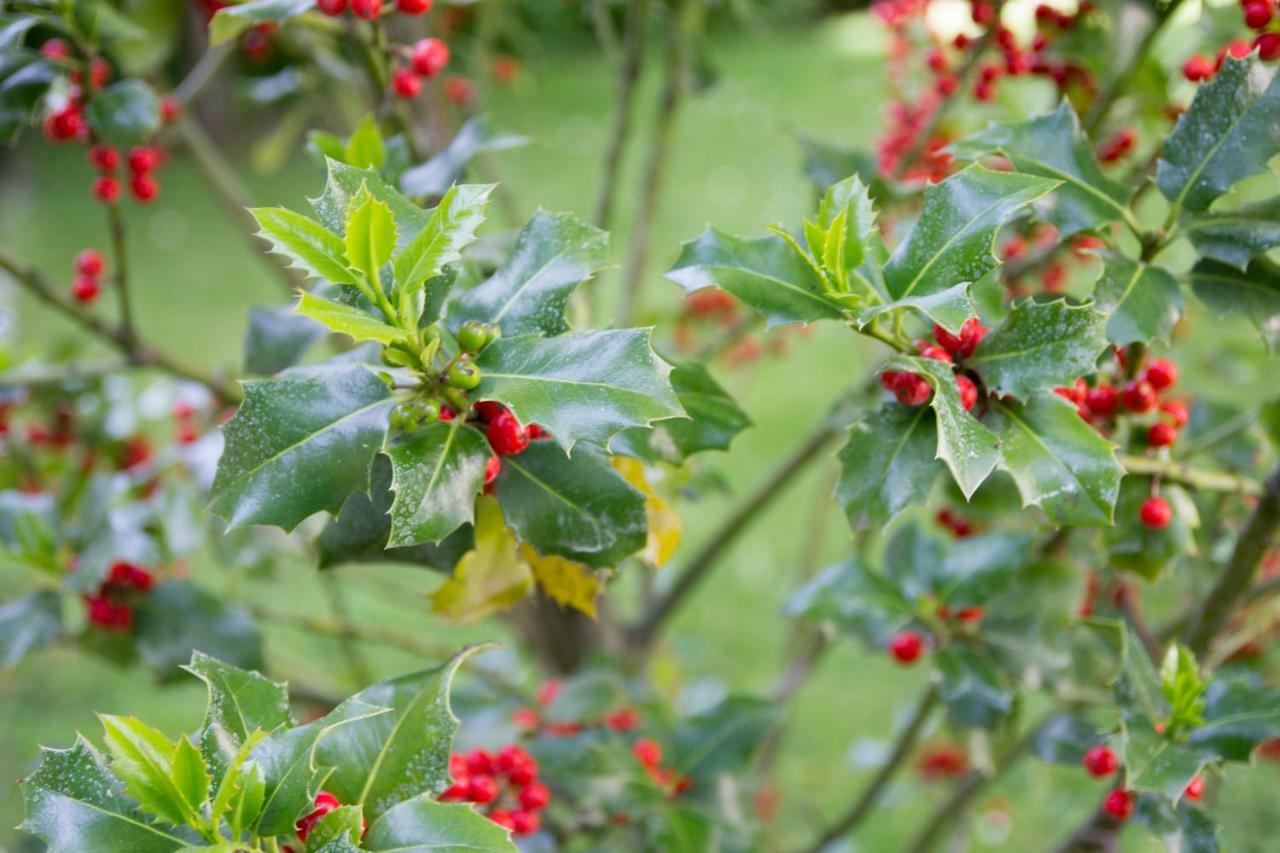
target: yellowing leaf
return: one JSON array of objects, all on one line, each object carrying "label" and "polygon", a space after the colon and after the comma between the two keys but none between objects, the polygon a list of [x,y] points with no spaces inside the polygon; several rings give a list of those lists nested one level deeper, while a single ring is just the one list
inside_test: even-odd
[{"label": "yellowing leaf", "polygon": [[597,615],[596,601],[603,588],[594,571],[584,564],[553,555],[542,556],[529,544],[522,544],[521,555],[532,569],[534,578],[548,596],[561,605],[579,610],[594,619]]},{"label": "yellowing leaf", "polygon": [[670,560],[678,545],[682,534],[682,522],[673,507],[653,490],[646,479],[643,464],[635,459],[627,457],[613,457],[612,462],[615,469],[634,487],[646,496],[646,509],[648,525],[648,536],[642,558],[656,567],[660,567]]},{"label": "yellowing leaf", "polygon": [[476,504],[475,547],[463,555],[455,567],[453,578],[447,581],[430,596],[433,611],[460,622],[473,622],[491,613],[510,607],[528,595],[533,587],[533,576],[529,566],[520,556],[515,535],[507,525],[497,498],[483,495]]}]

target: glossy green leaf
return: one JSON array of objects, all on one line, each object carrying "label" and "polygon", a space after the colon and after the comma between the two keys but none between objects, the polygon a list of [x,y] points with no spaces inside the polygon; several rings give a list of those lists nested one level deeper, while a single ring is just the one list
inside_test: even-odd
[{"label": "glossy green leaf", "polygon": [[343,147],[343,158],[346,163],[358,168],[381,169],[387,158],[386,150],[376,119],[371,115],[366,115],[357,125]]},{"label": "glossy green leaf", "polygon": [[320,196],[310,199],[313,208],[326,228],[338,235],[344,234],[353,203],[359,203],[364,194],[390,208],[395,220],[397,248],[402,250],[426,228],[431,215],[384,181],[377,171],[353,167],[332,159],[326,159],[327,177],[324,189]]},{"label": "glossy green leaf", "polygon": [[680,256],[666,277],[691,292],[714,286],[726,291],[763,316],[770,326],[789,323],[841,318],[844,313],[839,305],[827,298],[822,278],[818,271],[777,235],[751,240],[736,237],[711,229],[693,241],[684,244]]},{"label": "glossy green leaf", "polygon": [[295,368],[273,379],[245,381],[246,397],[235,416],[224,428],[226,444],[211,491],[211,508],[231,525],[272,524],[290,530],[303,520],[321,509],[335,514],[350,493],[369,489],[369,467],[387,432],[391,404],[389,387],[378,377],[357,363]]},{"label": "glossy green leaf", "polygon": [[392,461],[395,499],[390,509],[391,523],[388,545],[392,547],[410,546],[426,542],[439,542],[462,525],[473,521],[475,498],[483,488],[486,464],[492,453],[484,436],[458,419],[425,427],[389,445],[385,451]]},{"label": "glossy green leaf", "polygon": [[494,185],[458,185],[450,188],[431,212],[423,229],[396,254],[393,264],[394,276],[398,290],[402,292],[416,292],[429,279],[441,274],[446,266],[460,260],[462,249],[474,241],[477,228],[484,222],[484,211]]},{"label": "glossy green leaf", "polygon": [[677,772],[692,779],[695,788],[705,789],[729,774],[740,774],[747,770],[753,758],[767,740],[767,736],[784,711],[777,703],[761,698],[730,695],[710,708],[682,720],[676,728],[671,763]]},{"label": "glossy green leaf", "polygon": [[298,314],[319,322],[331,330],[349,337],[356,341],[376,341],[383,344],[389,344],[409,338],[410,333],[403,329],[386,323],[361,308],[321,298],[307,292],[302,292],[295,310]]},{"label": "glossy green leaf", "polygon": [[838,629],[860,637],[872,645],[880,645],[887,641],[890,635],[913,616],[913,606],[896,583],[852,559],[828,567],[798,589],[784,607],[784,615],[832,622]]},{"label": "glossy green leaf", "polygon": [[[382,266],[390,261],[396,245],[396,222],[391,207],[371,194],[363,187],[349,207],[345,225],[343,242],[345,258],[349,265],[364,276],[365,280],[375,287],[379,286]],[[431,233],[427,228],[421,234]]]},{"label": "glossy green leaf", "polygon": [[937,459],[938,437],[935,416],[926,406],[906,407],[892,403],[854,423],[848,442],[839,455],[841,472],[835,493],[844,509],[851,527],[856,530],[869,526],[879,528],[907,508],[924,503],[930,493],[942,468]]},{"label": "glossy green leaf", "polygon": [[130,78],[109,85],[89,99],[86,111],[86,118],[99,139],[108,144],[122,147],[136,145],[149,141],[160,127],[158,99],[152,87],[140,79]]},{"label": "glossy green leaf", "polygon": [[823,245],[815,246],[816,240],[810,242],[810,250],[821,265],[837,274],[842,280],[864,263],[868,254],[868,245],[875,230],[876,212],[868,189],[859,177],[853,176],[832,184],[827,190],[819,206],[817,217],[812,223],[806,223],[806,232],[815,228],[827,237]]},{"label": "glossy green leaf", "polygon": [[1126,779],[1125,787],[1132,790],[1155,791],[1170,799],[1179,799],[1187,785],[1211,759],[1192,750],[1174,740],[1156,732],[1153,721],[1141,716],[1124,719],[1121,742],[1123,746],[1122,759]]},{"label": "glossy green leaf", "polygon": [[1069,402],[1051,393],[1034,395],[1025,405],[992,400],[989,420],[1002,445],[1000,467],[1013,477],[1025,506],[1039,505],[1054,523],[1076,525],[1106,525],[1111,523],[1123,470],[1114,455],[1115,446],[1084,421]]},{"label": "glossy green leaf", "polygon": [[519,455],[505,456],[496,487],[506,519],[521,540],[533,546],[540,554],[561,556],[597,568],[617,565],[621,560],[645,547],[648,527],[645,496],[629,484],[612,466],[603,454],[589,447],[579,447],[569,458],[551,441],[535,441]]},{"label": "glossy green leaf", "polygon": [[958,645],[950,645],[939,650],[934,658],[940,675],[939,696],[947,707],[950,719],[957,725],[969,727],[994,728],[1013,708],[1014,692],[987,655],[980,648]]},{"label": "glossy green leaf", "polygon": [[278,24],[315,9],[314,0],[248,0],[248,2],[229,5],[219,9],[210,22],[209,27],[210,44],[216,45],[234,38],[254,26],[265,24]]},{"label": "glossy green leaf", "polygon": [[21,782],[27,812],[22,828],[42,839],[48,845],[48,853],[115,853],[128,850],[132,853],[165,853],[181,849],[195,840],[182,832],[153,824],[148,817],[139,813],[134,800],[126,796],[122,783],[105,766],[102,759],[83,738],[78,738],[74,746],[63,750],[43,749],[41,764],[33,774]]},{"label": "glossy green leaf", "polygon": [[1179,853],[1219,853],[1218,826],[1204,808],[1193,805],[1184,797],[1175,804],[1168,798],[1157,794],[1147,793],[1139,795],[1133,819],[1147,826],[1154,835],[1165,845],[1165,849]]},{"label": "glossy green leaf", "polygon": [[1222,262],[1244,271],[1255,256],[1280,245],[1280,196],[1268,200],[1227,211],[1207,213],[1193,218],[1185,217],[1180,227],[1190,238],[1192,244],[1200,256]]},{"label": "glossy green leaf", "polygon": [[1077,117],[1067,100],[1063,100],[1055,112],[1019,121],[991,124],[984,130],[953,143],[950,148],[957,158],[972,160],[988,154],[1002,153],[1019,172],[1062,181],[1049,200],[1042,217],[1058,227],[1063,237],[1130,217],[1128,207],[1132,192],[1124,185],[1105,176],[1098,163],[1093,144],[1084,133]]},{"label": "glossy green leaf", "polygon": [[1026,300],[1015,305],[1004,323],[984,337],[966,364],[979,372],[990,393],[1024,400],[1055,387],[1069,385],[1078,377],[1094,372],[1097,359],[1106,348],[1106,318],[1090,305],[1070,305],[1064,300],[1045,302]]},{"label": "glossy green leaf", "polygon": [[354,274],[347,261],[343,239],[319,223],[303,215],[282,207],[249,209],[259,226],[258,235],[270,243],[274,252],[290,259],[292,268],[300,269],[310,278],[317,278],[339,284],[355,284]]},{"label": "glossy green leaf", "polygon": [[1254,324],[1268,347],[1274,350],[1280,343],[1280,268],[1268,258],[1256,258],[1244,272],[1228,264],[1210,260],[1201,260],[1191,271],[1191,283],[1196,296],[1213,311],[1222,314],[1244,317]]},{"label": "glossy green leaf", "polygon": [[650,328],[572,333],[549,339],[531,335],[500,339],[488,345],[476,361],[483,377],[474,395],[479,400],[496,400],[509,407],[523,424],[537,423],[546,428],[568,452],[580,440],[604,446],[615,433],[630,426],[649,426],[653,421],[684,415],[668,379],[671,368],[652,351]]},{"label": "glossy green leaf", "polygon": [[1169,341],[1173,327],[1183,312],[1183,296],[1177,280],[1163,268],[1148,265],[1133,259],[1112,253],[1102,254],[1103,271],[1093,293],[1097,309],[1107,316],[1106,327],[1107,340],[1118,346],[1158,339]]},{"label": "glossy green leaf", "polygon": [[15,666],[28,654],[51,643],[56,639],[61,627],[61,599],[56,591],[46,589],[35,591],[0,605],[0,668],[9,668]]},{"label": "glossy green leaf", "polygon": [[271,680],[257,672],[233,666],[196,649],[184,669],[204,682],[209,692],[204,722],[200,734],[201,750],[211,766],[221,770],[255,731],[269,732],[291,724],[286,685]]},{"label": "glossy green leaf", "polygon": [[187,801],[174,775],[175,744],[157,730],[134,717],[121,717],[102,714],[100,718],[104,729],[103,741],[111,757],[111,771],[123,781],[126,791],[137,800],[143,810],[159,817],[172,824],[183,825],[192,814],[198,804]]},{"label": "glossy green leaf", "polygon": [[691,455],[708,450],[728,450],[733,439],[753,422],[701,362],[676,362],[669,378],[679,403],[689,417],[677,417],[654,422],[651,428],[638,427],[625,430],[616,435],[610,445],[611,453],[629,455],[653,462],[664,461],[679,465]]},{"label": "glossy green leaf", "polygon": [[497,324],[506,337],[526,334],[559,335],[570,329],[563,315],[570,296],[576,287],[589,279],[608,263],[608,234],[568,214],[549,213],[539,210],[522,229],[507,260],[489,279],[462,295],[450,313],[450,323],[456,327],[469,320]]},{"label": "glossy green leaf", "polygon": [[396,851],[404,853],[462,853],[466,851],[509,851],[513,853],[517,848],[511,840],[509,831],[464,805],[441,803],[423,795],[405,801],[385,811],[370,827],[363,843],[363,849],[374,851]]},{"label": "glossy green leaf", "polygon": [[315,824],[307,838],[307,850],[316,853],[357,853],[361,848],[359,844],[363,826],[362,809],[358,806],[341,806],[326,814]]},{"label": "glossy green leaf", "polygon": [[1013,587],[1012,578],[1025,567],[1034,550],[1028,534],[1005,532],[992,532],[968,536],[951,543],[943,559],[930,567],[933,592],[939,599],[955,607],[981,605]]},{"label": "glossy green leaf", "polygon": [[1273,688],[1241,678],[1221,677],[1213,681],[1205,691],[1204,724],[1191,732],[1188,737],[1188,745],[1207,754],[1229,761],[1248,762],[1254,750],[1261,742],[1280,736],[1280,694]]},{"label": "glossy green leaf", "polygon": [[894,300],[931,296],[950,289],[961,283],[974,283],[999,264],[993,252],[996,234],[1002,224],[1016,212],[1058,186],[1058,182],[1031,175],[993,171],[973,165],[926,189],[922,211],[912,231],[893,253],[884,269],[885,283],[890,297]]},{"label": "glossy green leaf", "polygon": [[1089,720],[1077,714],[1064,713],[1055,715],[1046,721],[1036,730],[1031,747],[1033,753],[1043,761],[1075,767],[1079,767],[1086,752],[1101,742],[1096,726]]},{"label": "glossy green leaf", "polygon": [[193,814],[199,814],[200,808],[209,796],[211,779],[200,751],[188,736],[184,735],[177,741],[172,760],[172,776],[176,788]]},{"label": "glossy green leaf", "polygon": [[1244,60],[1229,57],[1212,80],[1199,86],[1188,110],[1180,116],[1174,130],[1165,141],[1156,174],[1156,184],[1176,209],[1198,212],[1207,210],[1213,201],[1229,191],[1237,182],[1266,170],[1268,162],[1280,148],[1280,86],[1274,66],[1254,56]]},{"label": "glossy green leaf", "polygon": [[134,637],[136,649],[142,660],[164,679],[176,676],[178,668],[190,660],[195,650],[200,650],[241,667],[262,667],[262,647],[261,636],[253,619],[246,610],[197,586],[186,578],[173,578],[159,584],[137,604]]},{"label": "glossy green leaf", "polygon": [[314,343],[325,336],[325,327],[311,320],[295,314],[291,308],[282,306],[275,308],[254,307],[250,309],[250,317],[244,345],[245,371],[250,374],[273,375],[298,363]]},{"label": "glossy green leaf", "polygon": [[399,180],[400,188],[410,196],[421,197],[441,196],[457,181],[466,166],[478,153],[508,149],[521,146],[529,142],[527,137],[493,131],[483,117],[475,116],[466,121],[451,138],[444,149],[426,161],[404,171]]}]

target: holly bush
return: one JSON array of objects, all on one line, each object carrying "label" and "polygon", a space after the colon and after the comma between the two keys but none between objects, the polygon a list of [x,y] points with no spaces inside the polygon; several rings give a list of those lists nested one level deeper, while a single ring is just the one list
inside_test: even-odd
[{"label": "holly bush", "polygon": [[[193,10],[102,0],[6,0],[0,13],[0,134],[18,143],[83,147],[90,200],[103,209],[108,250],[84,248],[64,270],[44,270],[0,245],[0,269],[41,308],[63,315],[81,334],[70,349],[45,340],[7,351],[0,379],[0,550],[14,593],[0,608],[0,659],[8,667],[57,645],[179,685],[193,675],[209,690],[204,722],[175,738],[140,717],[99,714],[103,730],[20,770],[26,832],[52,851],[671,850],[837,849],[891,802],[905,768],[948,787],[893,838],[917,852],[991,835],[991,811],[973,820],[973,805],[1027,757],[1071,767],[1093,803],[1059,849],[1110,850],[1133,821],[1173,850],[1217,851],[1226,784],[1280,754],[1280,692],[1273,654],[1280,482],[1280,409],[1267,382],[1280,328],[1279,29],[1272,0],[1227,5],[878,1],[870,10],[887,32],[887,121],[870,149],[798,135],[813,194],[810,214],[743,238],[712,226],[676,251],[664,277],[684,291],[676,311],[648,305],[650,244],[681,108],[714,83],[707,33],[767,13],[688,0],[583,3],[581,18],[527,3],[352,0],[204,0]],[[156,203],[170,152],[192,160],[288,300],[249,308],[240,369],[209,369],[153,342],[139,322],[128,236],[139,206]],[[735,692],[683,682],[672,620],[801,473],[828,467],[815,519],[840,506],[851,530],[840,561],[819,567],[820,541],[808,542],[794,590],[779,583],[775,601],[792,639],[773,689]],[[497,87],[517,86],[524,57],[594,37],[611,61],[618,93],[594,216],[545,211],[519,216],[489,154],[529,141],[502,131],[478,109]],[[844,809],[794,819],[779,779],[801,691],[846,642],[896,663],[920,688]],[[821,418],[736,505],[717,471],[752,420],[727,387],[803,342],[812,326],[847,348],[846,380]],[[257,205],[218,123],[235,133],[270,123],[249,157],[257,168],[308,157],[316,175],[308,204]],[[264,641],[263,628],[283,625],[338,641],[350,691],[315,685]],[[392,597],[435,613],[443,641],[354,613],[339,579],[357,563]],[[645,135],[632,124],[646,67],[660,56],[660,88],[633,197],[621,155]],[[302,563],[327,594],[330,616],[255,585]],[[410,653],[418,671],[378,680],[363,654],[374,643]],[[635,203],[624,266],[614,273],[608,228],[619,224],[620,197]],[[696,502],[727,509],[683,549],[681,512]],[[224,86],[239,93],[234,116],[216,115],[202,96]],[[425,568],[410,590],[390,578],[392,566]],[[478,631],[508,645],[465,644]]]}]

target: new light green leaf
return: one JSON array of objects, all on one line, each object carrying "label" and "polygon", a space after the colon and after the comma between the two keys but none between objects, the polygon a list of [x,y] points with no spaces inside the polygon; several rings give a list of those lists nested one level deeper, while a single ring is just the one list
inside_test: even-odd
[{"label": "new light green leaf", "polygon": [[1258,257],[1243,272],[1231,265],[1211,260],[1202,260],[1193,267],[1190,276],[1193,290],[1198,298],[1214,312],[1246,318],[1255,326],[1269,349],[1274,350],[1280,342],[1280,268],[1266,257]]},{"label": "new light green leaf", "polygon": [[397,288],[402,292],[415,292],[421,288],[426,280],[439,275],[447,265],[460,261],[462,249],[474,241],[477,228],[485,221],[484,210],[494,185],[455,185],[448,190],[431,213],[423,229],[398,252],[394,260],[393,269]]},{"label": "new light green leaf", "polygon": [[450,322],[455,328],[468,320],[497,324],[507,337],[526,334],[559,335],[570,329],[563,315],[570,296],[576,287],[589,279],[608,263],[608,234],[568,214],[549,213],[539,210],[521,230],[511,254],[492,277],[462,295],[450,312]]},{"label": "new light green leaf", "polygon": [[727,450],[733,438],[753,423],[701,362],[687,361],[676,363],[669,377],[680,404],[688,416],[656,421],[651,428],[638,427],[625,430],[614,437],[610,445],[611,453],[629,455],[651,462],[664,461],[680,465],[689,455],[708,450]]},{"label": "new light green leaf", "polygon": [[472,851],[514,852],[517,848],[511,840],[509,831],[464,805],[438,802],[424,795],[401,803],[388,810],[370,826],[362,848],[371,851],[398,851],[402,853],[461,853]]},{"label": "new light green leaf", "polygon": [[684,415],[668,379],[672,367],[655,355],[651,345],[651,328],[572,333],[552,338],[529,335],[501,339],[489,344],[476,361],[483,377],[473,396],[476,400],[496,400],[511,409],[522,424],[539,423],[569,452],[579,440],[605,446],[614,434],[627,427],[648,426],[654,421]]},{"label": "new light green leaf", "polygon": [[190,814],[199,814],[200,808],[209,796],[211,779],[200,751],[188,736],[184,735],[178,740],[173,754],[172,767],[172,776],[176,789],[190,809]]},{"label": "new light green leaf", "polygon": [[474,520],[475,497],[483,489],[486,464],[492,453],[484,436],[457,419],[424,427],[388,446],[385,451],[392,463],[395,498],[390,510],[391,529],[387,547],[397,547],[440,541],[462,525]]},{"label": "new light green leaf", "polygon": [[345,249],[342,239],[319,223],[291,210],[277,207],[249,209],[260,228],[259,235],[271,243],[273,251],[289,258],[291,267],[303,270],[309,277],[330,281],[337,284],[354,284],[355,278],[345,259]]},{"label": "new light green leaf", "polygon": [[245,381],[246,396],[235,417],[224,427],[225,447],[212,487],[210,507],[232,526],[271,524],[290,530],[307,517],[321,510],[336,513],[347,496],[357,490],[368,492],[371,462],[386,437],[391,405],[391,391],[381,379],[360,364],[339,364],[291,369],[272,379]]},{"label": "new light green leaf", "polygon": [[941,470],[937,457],[938,437],[935,416],[926,406],[906,407],[895,403],[887,405],[854,424],[847,444],[840,453],[841,472],[835,494],[845,510],[850,526],[856,530],[869,526],[882,527],[901,512],[926,500]]},{"label": "new light green leaf", "polygon": [[1148,342],[1156,339],[1169,340],[1173,327],[1183,312],[1183,296],[1178,282],[1165,270],[1115,253],[1106,253],[1101,256],[1104,272],[1095,287],[1093,296],[1097,309],[1107,316],[1106,335],[1109,341],[1119,347],[1135,342]]},{"label": "new light green leaf", "polygon": [[1273,63],[1264,63],[1255,55],[1241,61],[1230,56],[1212,80],[1198,86],[1190,107],[1179,118],[1172,133],[1165,141],[1157,168],[1156,184],[1175,209],[1197,212],[1206,211],[1213,201],[1226,193],[1239,181],[1265,171],[1269,160],[1280,150],[1280,83]]},{"label": "new light green leaf", "polygon": [[396,244],[396,222],[391,208],[368,193],[367,189],[363,189],[351,206],[346,220],[344,242],[345,258],[352,267],[363,274],[372,287],[379,287],[381,267],[390,260]]},{"label": "new light green leaf", "polygon": [[212,767],[220,771],[255,731],[269,732],[291,723],[287,691],[284,684],[270,680],[256,671],[242,669],[196,651],[184,669],[206,684],[208,696],[204,722],[200,734],[202,752]]},{"label": "new light green leaf", "polygon": [[193,813],[195,804],[188,802],[174,775],[175,744],[160,732],[134,717],[121,717],[102,714],[100,718],[104,729],[103,741],[111,757],[111,769],[123,782],[128,793],[135,798],[143,809],[175,825],[183,825]]},{"label": "new light green leaf", "polygon": [[408,338],[410,334],[406,330],[383,322],[361,308],[322,298],[308,292],[303,292],[295,309],[296,313],[322,323],[332,331],[346,335],[356,341],[375,341],[385,344],[391,344]]},{"label": "new light green leaf", "polygon": [[376,119],[371,115],[366,115],[357,125],[343,147],[343,155],[346,163],[352,166],[377,170],[381,169],[386,161],[386,149]]},{"label": "new light green leaf", "polygon": [[432,215],[386,183],[376,171],[354,167],[330,158],[326,158],[327,176],[324,188],[320,196],[309,199],[322,224],[337,235],[345,234],[346,225],[352,206],[361,202],[366,195],[384,204],[391,209],[396,225],[397,248],[402,249],[415,239],[427,225]]},{"label": "new light green leaf", "polygon": [[1012,476],[1026,506],[1039,505],[1053,522],[1062,525],[1111,525],[1123,469],[1115,457],[1115,446],[1082,419],[1072,404],[1048,391],[1031,397],[1024,406],[992,399],[989,420],[1001,443],[1000,467]]},{"label": "new light green leaf", "polygon": [[1091,305],[1070,305],[1063,299],[1047,303],[1025,300],[1013,307],[1007,319],[998,327],[984,337],[966,364],[981,375],[989,391],[1000,396],[1010,395],[1024,401],[1035,394],[1070,384],[1078,377],[1094,372],[1097,358],[1107,347],[1106,318]]}]

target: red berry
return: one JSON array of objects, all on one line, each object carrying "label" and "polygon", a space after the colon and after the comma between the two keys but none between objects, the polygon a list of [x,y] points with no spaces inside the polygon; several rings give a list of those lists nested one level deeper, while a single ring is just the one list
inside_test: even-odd
[{"label": "red berry", "polygon": [[1215,72],[1220,69],[1228,56],[1238,59],[1243,59],[1249,55],[1252,50],[1252,46],[1248,41],[1237,39],[1222,47],[1216,57]]},{"label": "red berry", "polygon": [[1256,37],[1253,44],[1259,51],[1260,58],[1265,61],[1274,61],[1280,58],[1280,32],[1267,32]]},{"label": "red berry", "polygon": [[44,134],[50,141],[59,142],[75,139],[84,134],[86,127],[83,116],[78,105],[72,103],[61,109],[48,115],[44,123]]},{"label": "red berry", "polygon": [[1090,775],[1101,778],[1115,773],[1119,767],[1119,759],[1113,751],[1105,746],[1095,746],[1086,751],[1083,757],[1083,766]]},{"label": "red berry", "polygon": [[82,275],[96,278],[103,272],[105,264],[102,255],[94,249],[84,249],[77,257],[74,263],[75,271]]},{"label": "red berry", "polygon": [[487,816],[489,820],[507,829],[515,831],[515,823],[511,812],[505,809],[493,809]]},{"label": "red berry", "polygon": [[506,412],[493,420],[488,426],[486,434],[490,444],[495,453],[502,455],[508,455],[520,453],[528,446],[529,439],[524,429],[510,412]]},{"label": "red berry", "polygon": [[437,38],[428,38],[416,42],[413,46],[411,54],[411,62],[415,70],[421,75],[428,78],[436,76],[447,66],[450,56],[450,52],[446,43]]},{"label": "red berry", "polygon": [[549,433],[541,426],[537,424],[530,424],[526,430],[527,435],[530,440],[535,440],[549,436]]},{"label": "red berry", "polygon": [[347,6],[347,0],[317,0],[316,4],[319,11],[326,15],[336,17],[345,13]]},{"label": "red berry", "polygon": [[531,708],[518,708],[512,715],[512,723],[518,728],[531,731],[536,730],[539,725],[539,716],[537,711]]},{"label": "red berry", "polygon": [[1178,371],[1176,365],[1165,359],[1153,359],[1145,370],[1144,377],[1157,392],[1172,387],[1178,380]]},{"label": "red berry", "polygon": [[1189,420],[1189,413],[1184,402],[1174,400],[1162,402],[1159,407],[1160,411],[1169,416],[1174,426],[1180,428],[1185,427]]},{"label": "red berry", "polygon": [[1251,29],[1261,30],[1269,24],[1272,18],[1272,10],[1269,2],[1262,0],[1254,0],[1244,5],[1243,9],[1245,25]]},{"label": "red berry", "polygon": [[392,83],[394,90],[399,97],[406,99],[413,99],[419,96],[422,90],[422,78],[412,69],[405,67],[399,67],[394,71]]},{"label": "red berry", "polygon": [[120,159],[118,151],[113,147],[105,145],[96,145],[89,150],[89,159],[92,166],[100,172],[112,172],[118,167]]},{"label": "red berry", "polygon": [[1183,76],[1190,82],[1200,82],[1211,78],[1214,73],[1214,66],[1212,61],[1199,53],[1187,58],[1182,67]]},{"label": "red berry", "polygon": [[550,791],[543,783],[533,782],[520,791],[518,799],[522,808],[529,810],[536,810],[544,808],[550,802]]},{"label": "red berry", "polygon": [[199,431],[195,425],[188,422],[179,425],[175,432],[175,440],[180,444],[193,444],[199,439],[200,435]]},{"label": "red berry", "polygon": [[131,149],[128,159],[129,168],[135,175],[146,174],[156,169],[161,163],[162,155],[157,147],[146,145],[139,145]]},{"label": "red berry", "polygon": [[1103,805],[1104,811],[1116,820],[1122,822],[1128,819],[1134,810],[1135,799],[1132,793],[1121,789],[1117,789],[1108,794]]},{"label": "red berry", "polygon": [[473,409],[478,417],[486,423],[490,423],[499,416],[508,411],[506,407],[499,403],[494,401],[482,401],[474,404]]},{"label": "red berry", "polygon": [[72,285],[72,297],[81,304],[89,304],[96,300],[100,293],[100,288],[97,278],[85,275],[76,275]]},{"label": "red berry", "polygon": [[473,100],[474,90],[472,82],[465,77],[457,76],[451,76],[444,81],[443,92],[447,100],[459,106],[467,106]]},{"label": "red berry", "polygon": [[94,197],[101,202],[108,204],[113,204],[119,199],[120,191],[120,187],[119,182],[116,178],[108,176],[100,176],[93,181],[92,190]]},{"label": "red berry", "polygon": [[961,358],[967,357],[973,353],[977,345],[988,330],[981,323],[977,317],[970,317],[962,326],[958,335],[951,333],[940,325],[935,325],[933,332],[936,342],[954,356]]},{"label": "red berry", "polygon": [[653,769],[659,766],[662,756],[661,746],[654,740],[646,738],[638,739],[633,745],[631,750],[635,756],[645,768]]},{"label": "red berry", "polygon": [[953,361],[951,354],[941,346],[927,345],[921,349],[920,356],[924,358],[934,359],[948,363],[952,363]]},{"label": "red berry", "polygon": [[499,791],[497,783],[492,776],[484,775],[477,775],[470,778],[468,785],[467,800],[479,804],[486,804],[492,802],[497,798]]},{"label": "red berry", "polygon": [[924,645],[923,639],[918,633],[911,631],[901,631],[890,640],[889,650],[893,658],[901,664],[910,664],[919,658],[923,651]]},{"label": "red berry", "polygon": [[352,10],[356,16],[368,20],[378,18],[382,11],[382,0],[351,0],[351,4]]},{"label": "red berry", "polygon": [[521,747],[513,744],[503,748],[496,757],[496,766],[499,772],[503,773],[511,783],[520,786],[527,785],[537,777],[538,767],[536,760]]},{"label": "red berry", "polygon": [[90,64],[90,81],[92,89],[100,89],[106,85],[110,80],[112,76],[112,70],[110,64],[103,57],[94,57]]},{"label": "red berry", "polygon": [[1092,414],[1104,417],[1114,414],[1117,402],[1117,394],[1115,388],[1110,385],[1099,385],[1087,390],[1084,403]]},{"label": "red berry", "polygon": [[50,38],[41,45],[40,52],[43,58],[55,61],[59,61],[67,59],[70,55],[70,48],[68,43],[64,40],[60,38]]},{"label": "red berry", "polygon": [[511,814],[511,828],[514,834],[520,836],[530,835],[536,833],[540,826],[540,818],[535,812],[529,811],[517,811]]},{"label": "red berry", "polygon": [[159,186],[155,179],[148,174],[135,174],[130,181],[130,187],[133,197],[140,203],[146,204],[154,200],[159,192]]},{"label": "red berry", "polygon": [[961,402],[966,411],[971,411],[978,399],[978,390],[976,384],[968,376],[961,374],[957,374],[955,379]]},{"label": "red berry", "polygon": [[340,806],[340,802],[337,797],[330,793],[322,790],[316,796],[314,802],[314,810],[301,818],[296,823],[296,828],[299,840],[305,841],[317,822],[327,814]]},{"label": "red berry", "polygon": [[455,419],[456,415],[452,408],[448,406],[441,406],[439,419],[444,422],[448,422]]},{"label": "red berry", "polygon": [[432,4],[432,0],[398,0],[397,7],[401,13],[411,15],[418,15],[427,13],[430,9]]},{"label": "red berry", "polygon": [[1147,499],[1140,508],[1140,519],[1143,524],[1152,529],[1161,529],[1167,526],[1172,518],[1172,509],[1166,500],[1156,495]]},{"label": "red berry", "polygon": [[490,456],[486,463],[484,475],[484,486],[488,487],[495,482],[501,471],[501,460],[499,456]]},{"label": "red berry", "polygon": [[1184,794],[1188,799],[1197,801],[1202,798],[1204,790],[1204,784],[1202,778],[1197,775],[1189,782],[1184,790]]},{"label": "red berry", "polygon": [[1127,384],[1120,393],[1121,400],[1126,409],[1135,413],[1142,413],[1152,410],[1157,402],[1155,390],[1148,381],[1134,381]]},{"label": "red berry", "polygon": [[1148,444],[1153,447],[1164,447],[1172,445],[1176,441],[1177,435],[1177,431],[1176,427],[1166,421],[1161,421],[1154,424],[1149,428],[1147,438]]},{"label": "red berry", "polygon": [[160,98],[158,104],[159,112],[162,122],[166,124],[170,124],[176,120],[181,114],[182,110],[182,103],[175,97],[171,95],[167,95]]},{"label": "red berry", "polygon": [[895,372],[891,390],[900,404],[907,406],[916,406],[927,402],[932,393],[932,387],[924,378],[909,372]]},{"label": "red berry", "polygon": [[494,765],[493,756],[484,749],[476,749],[465,756],[465,764],[467,772],[471,774],[490,774],[494,772]]},{"label": "red berry", "polygon": [[628,708],[616,711],[606,715],[603,721],[606,727],[615,732],[624,733],[634,730],[639,725],[639,714],[633,709]]}]

